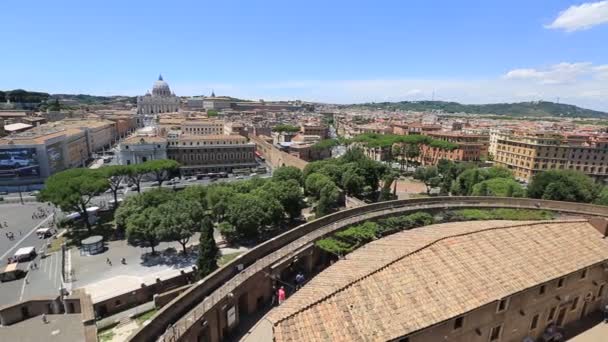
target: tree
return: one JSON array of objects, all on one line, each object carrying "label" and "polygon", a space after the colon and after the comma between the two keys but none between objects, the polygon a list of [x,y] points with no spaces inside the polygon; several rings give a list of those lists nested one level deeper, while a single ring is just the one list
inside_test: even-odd
[{"label": "tree", "polygon": [[41,201],[51,202],[65,212],[78,212],[83,220],[89,234],[91,233],[91,225],[89,221],[88,213],[86,209],[92,198],[102,193],[109,188],[109,184],[105,176],[101,171],[81,168],[77,168],[56,173],[48,178],[45,183],[45,187],[40,193],[39,197]]},{"label": "tree", "polygon": [[608,205],[608,187],[603,187],[602,189],[593,203],[595,204],[602,205]]},{"label": "tree", "polygon": [[513,197],[524,197],[525,191],[521,185],[514,180],[510,178],[493,178],[481,182],[473,186],[472,195],[477,196],[490,196]]},{"label": "tree", "polygon": [[342,175],[342,187],[349,195],[356,196],[360,196],[362,192],[365,185],[365,179],[356,172],[356,169],[348,168]]},{"label": "tree", "polygon": [[272,177],[273,181],[287,181],[292,179],[298,182],[298,184],[302,184],[302,171],[296,167],[290,166],[284,166],[276,169],[273,173]]},{"label": "tree", "polygon": [[318,173],[313,173],[308,176],[305,181],[305,189],[308,194],[315,198],[319,198],[322,189],[328,184],[334,184],[330,178],[322,174]]},{"label": "tree", "polygon": [[414,174],[414,178],[422,181],[425,185],[427,194],[430,194],[431,189],[439,186],[441,182],[441,178],[438,172],[437,167],[433,166],[426,167],[421,167],[417,168]]},{"label": "tree", "polygon": [[149,161],[143,164],[148,171],[153,174],[157,182],[158,187],[161,187],[163,182],[170,179],[172,175],[176,173],[179,169],[179,164],[177,161],[169,159],[158,159]]},{"label": "tree", "polygon": [[127,166],[127,178],[132,184],[136,186],[138,193],[141,193],[141,182],[143,179],[149,172],[148,168],[143,164],[134,164]]},{"label": "tree", "polygon": [[200,185],[196,185],[192,186],[188,186],[177,194],[182,199],[186,201],[193,201],[198,202],[201,206],[203,210],[207,210],[208,208],[207,196],[208,192],[208,187]]},{"label": "tree", "polygon": [[193,234],[200,229],[199,223],[203,218],[204,214],[202,206],[196,201],[188,201],[182,200],[179,196],[170,201],[163,204],[158,207],[158,213],[162,218],[158,228],[159,236],[162,241],[177,241],[182,247],[183,253],[187,254],[186,246]]},{"label": "tree", "polygon": [[278,200],[282,207],[284,212],[289,216],[290,220],[294,220],[301,216],[301,211],[304,207],[304,198],[301,187],[296,180],[292,179],[287,181],[278,181],[268,182],[259,190],[267,193],[270,197]]},{"label": "tree", "polygon": [[208,208],[212,210],[212,215],[215,221],[218,222],[222,221],[228,209],[231,200],[236,194],[235,190],[232,188],[223,184],[218,184],[207,187],[207,198]]},{"label": "tree", "polygon": [[593,201],[596,197],[600,189],[591,178],[580,172],[571,170],[549,170],[534,175],[528,187],[527,192],[529,197],[534,198],[579,202],[588,203]]},{"label": "tree", "polygon": [[420,155],[420,148],[419,144],[413,143],[407,145],[405,152],[406,168],[409,168],[412,164]]},{"label": "tree", "polygon": [[107,166],[100,169],[104,174],[107,179],[108,179],[109,187],[112,192],[114,200],[114,209],[118,208],[118,191],[121,184],[126,178],[129,172],[127,166],[117,165]]},{"label": "tree", "polygon": [[332,183],[326,183],[320,192],[319,199],[316,205],[315,210],[315,214],[316,218],[324,216],[332,212],[335,207],[337,207],[339,198],[339,189]]},{"label": "tree", "polygon": [[126,228],[127,222],[131,217],[147,208],[155,208],[173,199],[177,194],[173,191],[168,189],[164,189],[155,189],[133,196],[127,197],[122,205],[115,211],[115,221],[118,227]]},{"label": "tree", "polygon": [[263,201],[261,198],[252,194],[236,194],[230,201],[226,215],[226,220],[235,227],[239,239],[251,239],[256,238],[264,226],[267,222],[268,218]]},{"label": "tree", "polygon": [[216,244],[213,233],[214,231],[212,222],[209,217],[204,217],[201,224],[201,232],[199,240],[197,265],[198,273],[198,277],[202,279],[203,278],[214,271],[218,268],[217,261],[220,256],[220,252]]},{"label": "tree", "polygon": [[155,248],[161,240],[161,235],[158,228],[161,227],[163,217],[155,207],[149,207],[147,208],[135,213],[128,218],[127,223],[126,235],[128,243],[131,245],[139,247],[150,247],[152,254],[155,254]]}]

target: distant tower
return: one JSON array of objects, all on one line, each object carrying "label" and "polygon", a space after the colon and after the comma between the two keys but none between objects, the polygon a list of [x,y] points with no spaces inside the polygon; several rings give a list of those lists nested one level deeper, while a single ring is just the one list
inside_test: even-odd
[{"label": "distant tower", "polygon": [[158,80],[160,81],[164,81],[163,80],[162,74],[159,74]]},{"label": "distant tower", "polygon": [[211,97],[215,97],[215,94],[213,88],[212,90]]}]

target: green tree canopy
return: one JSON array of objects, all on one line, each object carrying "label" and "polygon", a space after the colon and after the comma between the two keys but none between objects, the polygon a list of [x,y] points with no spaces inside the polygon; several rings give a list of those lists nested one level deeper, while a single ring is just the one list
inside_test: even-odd
[{"label": "green tree canopy", "polygon": [[426,167],[421,167],[417,168],[414,174],[414,178],[420,180],[425,184],[426,188],[427,194],[430,194],[430,191],[434,188],[440,186],[441,182],[441,178],[439,173],[437,167],[433,166]]},{"label": "green tree canopy", "polygon": [[285,124],[281,124],[274,126],[271,131],[278,132],[294,133],[300,131],[300,128],[296,126]]},{"label": "green tree canopy", "polygon": [[157,209],[159,214],[162,218],[157,228],[160,240],[165,241],[177,241],[182,247],[183,253],[187,254],[186,246],[193,234],[200,230],[200,223],[203,218],[204,214],[203,208],[198,201],[192,201],[182,200],[181,196],[175,196],[172,200],[162,204]]},{"label": "green tree canopy", "polygon": [[322,188],[329,184],[334,184],[330,178],[322,174],[318,173],[313,173],[306,178],[305,183],[305,188],[306,192],[315,198],[319,198]]},{"label": "green tree canopy", "polygon": [[130,215],[127,221],[126,234],[128,243],[133,246],[142,247],[150,247],[153,255],[155,253],[155,248],[161,240],[162,233],[161,233],[160,228],[162,224],[163,217],[155,207],[149,207]]},{"label": "green tree canopy", "polygon": [[106,166],[101,168],[100,170],[108,180],[109,187],[112,192],[114,199],[114,208],[118,207],[118,191],[121,184],[124,180],[126,180],[129,173],[128,166],[118,165],[113,165],[111,166]]},{"label": "green tree canopy", "polygon": [[570,201],[588,203],[593,201],[600,190],[597,185],[591,178],[580,172],[571,170],[549,170],[534,175],[527,189],[528,196],[532,198],[539,198],[553,200]]},{"label": "green tree canopy", "polygon": [[143,163],[141,167],[145,169],[149,173],[153,174],[157,182],[159,187],[161,186],[164,181],[169,180],[172,176],[178,172],[180,164],[177,161],[169,159],[158,159],[156,160],[151,160]]},{"label": "green tree canopy", "polygon": [[[472,196],[488,196],[511,197],[525,197],[525,191],[523,187],[516,181],[510,178],[492,178],[473,185]],[[483,187],[485,186],[485,191],[483,191]]]},{"label": "green tree canopy", "polygon": [[302,184],[302,171],[296,167],[290,166],[284,166],[276,169],[273,173],[272,177],[273,181],[282,181],[295,180],[298,184]]},{"label": "green tree canopy", "polygon": [[89,232],[91,232],[91,225],[88,218],[87,207],[93,197],[99,195],[109,188],[109,183],[102,171],[80,168],[76,168],[56,173],[47,178],[44,189],[40,193],[39,197],[41,201],[51,202],[65,212],[78,212],[83,220]]}]

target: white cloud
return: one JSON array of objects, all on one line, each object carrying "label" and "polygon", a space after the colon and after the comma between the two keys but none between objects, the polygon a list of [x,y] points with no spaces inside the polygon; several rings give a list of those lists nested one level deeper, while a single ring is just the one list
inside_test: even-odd
[{"label": "white cloud", "polygon": [[581,62],[577,63],[561,63],[553,65],[543,69],[524,68],[522,69],[513,69],[505,74],[503,78],[510,80],[532,80],[542,84],[560,84],[576,82],[582,78],[597,78],[602,79],[608,75],[608,65],[593,66],[593,64],[588,62]]},{"label": "white cloud", "polygon": [[558,17],[550,24],[545,26],[546,28],[553,29],[562,29],[568,32],[580,30],[585,30],[597,25],[608,23],[608,1],[600,1],[598,2],[591,2],[578,5],[574,5],[559,13]]}]

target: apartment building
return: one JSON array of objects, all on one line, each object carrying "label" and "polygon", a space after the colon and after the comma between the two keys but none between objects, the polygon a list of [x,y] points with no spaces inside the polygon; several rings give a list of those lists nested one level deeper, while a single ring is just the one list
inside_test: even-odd
[{"label": "apartment building", "polygon": [[455,132],[431,132],[426,135],[435,139],[455,143],[458,147],[452,150],[447,150],[427,145],[421,145],[419,161],[424,165],[435,165],[439,160],[444,159],[454,161],[465,161],[463,162],[479,161],[487,157],[488,153],[489,136],[485,135],[472,135]]},{"label": "apartment building", "polygon": [[246,137],[238,135],[206,135],[176,134],[168,137],[167,157],[181,163],[181,173],[186,176],[195,175],[200,173],[219,172],[231,172],[235,169],[256,167],[255,152],[255,144],[248,142]]},{"label": "apartment building", "polygon": [[391,130],[393,134],[402,135],[414,135],[421,134],[425,135],[430,133],[435,132],[441,131],[442,128],[441,125],[429,124],[420,123],[416,122],[412,122],[410,123],[395,123],[391,125]]},{"label": "apartment building", "polygon": [[328,127],[321,125],[311,125],[307,124],[309,125],[302,125],[301,128],[300,132],[304,135],[312,135],[319,136],[321,140],[322,139],[327,139],[329,133],[328,128]]},{"label": "apartment building", "polygon": [[182,133],[189,135],[220,135],[224,134],[224,125],[223,121],[219,120],[207,119],[203,119],[199,120],[186,120],[181,123],[181,129]]},{"label": "apartment building", "polygon": [[574,170],[582,172],[595,179],[602,180],[608,176],[608,137],[598,137],[549,133],[539,133],[538,134],[512,135],[498,139],[496,154],[494,158],[495,163],[508,168],[512,170],[515,177],[523,181],[530,181],[535,174],[548,170]]}]

